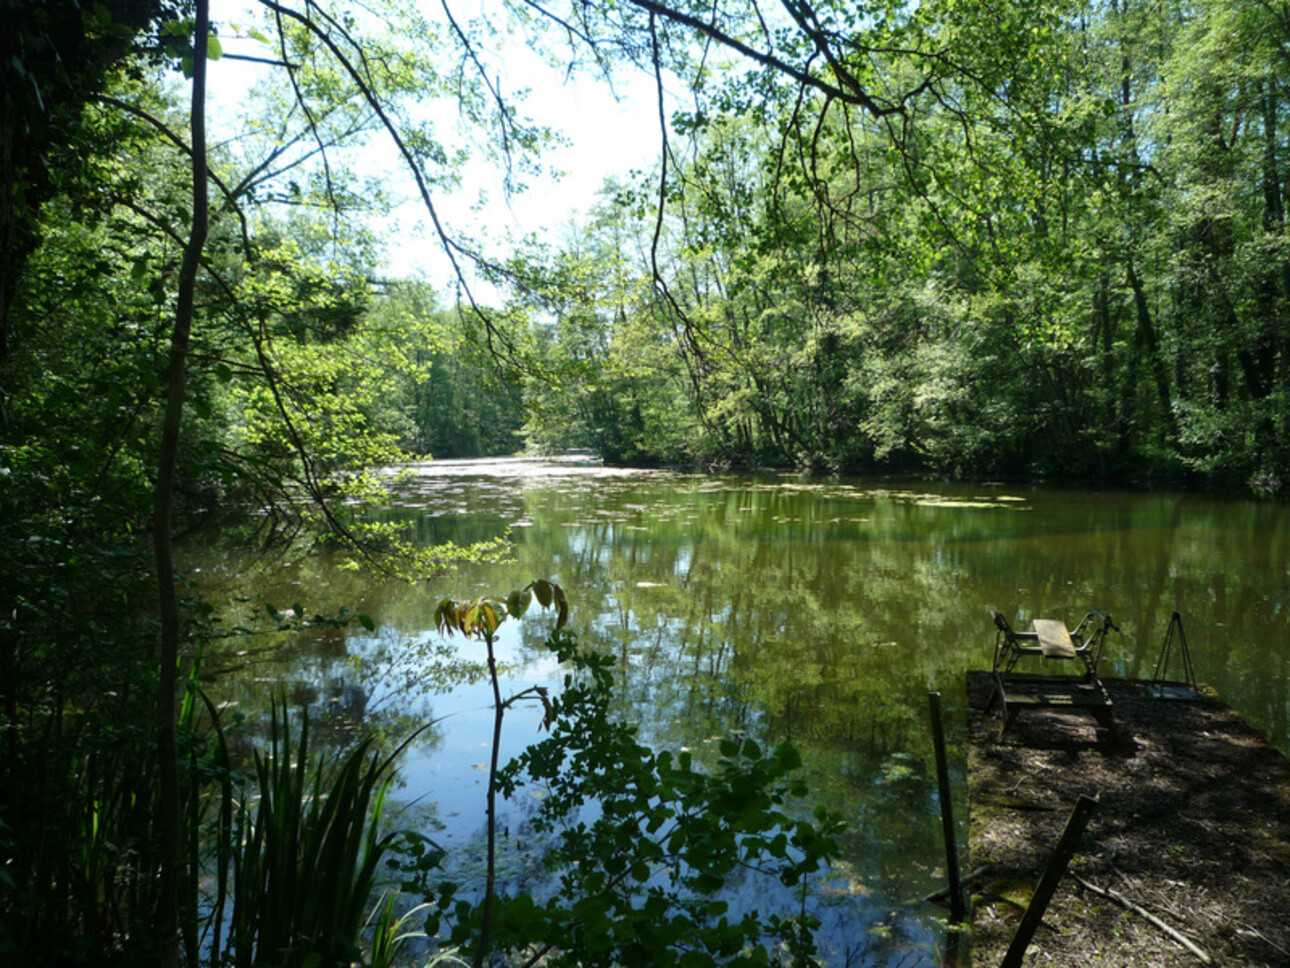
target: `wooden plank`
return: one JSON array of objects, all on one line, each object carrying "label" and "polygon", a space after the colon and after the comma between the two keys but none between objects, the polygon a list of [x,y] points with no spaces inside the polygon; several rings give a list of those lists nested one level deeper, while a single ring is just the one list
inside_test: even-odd
[{"label": "wooden plank", "polygon": [[1073,641],[1064,621],[1048,619],[1034,619],[1032,625],[1039,640],[1042,653],[1045,658],[1074,659],[1077,654]]},{"label": "wooden plank", "polygon": [[1088,822],[1098,805],[1097,799],[1081,794],[1053,853],[1044,871],[1002,962],[1002,968],[1021,968],[1027,948],[1042,920],[1045,912],[1065,873],[1068,865],[1075,853]]},{"label": "wooden plank", "polygon": [[1052,692],[1033,693],[1010,691],[1005,696],[1005,703],[1010,704],[1045,706],[1112,707],[1113,703],[1106,694],[1090,693]]},{"label": "wooden plank", "polygon": [[941,696],[939,692],[930,692],[929,697],[935,758],[938,778],[938,796],[941,809],[942,829],[945,846],[950,899],[951,923],[960,924],[965,920],[966,906],[959,874],[958,853],[952,803],[952,792],[947,761],[941,705]]}]

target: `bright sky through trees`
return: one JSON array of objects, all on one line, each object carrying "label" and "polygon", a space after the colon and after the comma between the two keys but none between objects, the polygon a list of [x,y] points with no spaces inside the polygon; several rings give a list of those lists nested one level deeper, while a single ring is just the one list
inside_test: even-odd
[{"label": "bright sky through trees", "polygon": [[[565,228],[585,214],[608,177],[628,175],[634,169],[652,170],[660,149],[655,93],[649,77],[625,76],[616,96],[605,83],[586,77],[561,78],[526,51],[507,53],[508,67],[515,59],[524,67],[513,80],[533,87],[524,108],[537,121],[562,131],[568,143],[545,153],[540,162],[551,174],[529,179],[526,189],[506,198],[500,171],[488,165],[468,170],[462,190],[440,202],[442,215],[453,225],[488,237],[495,245],[508,235],[516,238],[531,234],[556,242]],[[399,229],[415,228],[415,246],[392,241],[387,248],[391,271],[396,276],[424,272],[433,283],[449,282],[449,269],[425,223],[425,214],[418,201],[412,198],[397,214]],[[394,170],[392,189],[397,190],[402,173]]]},{"label": "bright sky through trees", "polygon": [[[518,191],[506,193],[502,169],[492,163],[471,161],[456,192],[435,194],[434,202],[450,233],[461,233],[481,240],[492,255],[504,254],[505,242],[531,236],[554,243],[584,216],[608,177],[627,177],[633,170],[653,170],[660,151],[657,96],[653,78],[629,67],[621,67],[610,82],[583,72],[564,70],[542,61],[523,36],[513,35],[506,48],[487,51],[498,68],[497,82],[503,94],[515,96],[521,114],[562,134],[564,143],[546,149],[538,160],[542,172],[521,177]],[[380,227],[390,276],[423,278],[439,288],[453,285],[453,272],[394,146],[379,132],[362,160],[398,205]],[[237,136],[249,94],[272,68],[227,56],[211,63],[212,124],[227,137]],[[239,29],[257,15],[240,12],[224,22],[221,42],[225,53],[255,57],[275,56]],[[443,104],[429,108],[445,141],[457,123],[455,107]],[[676,90],[668,90],[668,114],[676,108]],[[423,11],[434,17],[436,7]]]}]

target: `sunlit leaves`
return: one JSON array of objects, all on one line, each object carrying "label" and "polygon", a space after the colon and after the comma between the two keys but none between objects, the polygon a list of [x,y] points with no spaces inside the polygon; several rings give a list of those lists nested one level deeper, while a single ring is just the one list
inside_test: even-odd
[{"label": "sunlit leaves", "polygon": [[434,613],[435,624],[441,633],[448,634],[459,632],[469,638],[491,639],[507,618],[522,619],[535,598],[542,609],[555,608],[556,616],[555,631],[567,626],[569,615],[569,604],[563,587],[546,579],[537,579],[521,589],[512,591],[505,599],[484,597],[472,600],[457,601],[447,598],[441,600]]},{"label": "sunlit leaves", "polygon": [[[695,68],[696,103],[674,117],[674,133],[689,140],[673,169],[654,265],[641,265],[640,278],[667,284],[669,304],[640,309],[569,345],[595,359],[572,411],[611,457],[667,459],[678,450],[640,400],[670,399],[691,418],[688,449],[704,458],[820,467],[921,466],[952,473],[1104,472],[1112,455],[1123,463],[1169,455],[1178,414],[1193,422],[1172,465],[1239,476],[1242,459],[1271,464],[1278,416],[1252,436],[1233,387],[1271,416],[1275,336],[1287,298],[1275,241],[1284,231],[1284,89],[1271,64],[1286,24],[1266,12],[1220,2],[1200,6],[1192,18],[1134,2],[1077,10],[1046,0],[989,5],[950,0],[916,5],[817,8],[824,37],[863,54],[837,61],[880,98],[911,91],[896,123],[797,89],[770,70]],[[769,21],[754,44],[787,52],[793,30]],[[682,363],[661,380],[649,331]],[[737,5],[711,13],[736,32]],[[606,371],[633,375],[609,395]],[[1127,279],[1130,264],[1141,281],[1141,301]],[[1225,441],[1220,458],[1204,441]]]}]

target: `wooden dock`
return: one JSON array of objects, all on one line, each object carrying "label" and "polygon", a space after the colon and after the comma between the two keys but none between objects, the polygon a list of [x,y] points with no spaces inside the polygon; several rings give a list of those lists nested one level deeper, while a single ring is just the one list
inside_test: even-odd
[{"label": "wooden dock", "polygon": [[969,674],[969,756],[970,870],[989,869],[973,882],[972,965],[1000,966],[1033,889],[1080,794],[1100,800],[1072,862],[1026,954],[1024,964],[1148,968],[1200,965],[1290,967],[1290,762],[1229,707],[1212,698],[1183,702],[1150,698],[1137,684],[1107,681],[1118,728],[1110,731],[1077,709],[1049,708],[1026,713],[999,738],[999,709],[984,711],[994,680],[987,672]]}]

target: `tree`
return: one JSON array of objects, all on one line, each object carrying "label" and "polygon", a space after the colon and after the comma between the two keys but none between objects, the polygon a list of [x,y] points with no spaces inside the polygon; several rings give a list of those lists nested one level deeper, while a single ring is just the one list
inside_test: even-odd
[{"label": "tree", "polygon": [[[297,218],[293,244],[252,206],[347,198],[337,171],[325,165],[310,189],[278,193],[270,178],[306,174],[318,150],[361,135],[363,114],[301,64],[266,154],[244,162],[204,146],[202,77],[207,49],[218,50],[201,6],[198,22],[162,16],[155,47],[139,52],[128,43],[136,32],[104,6],[79,25],[91,41],[102,35],[126,69],[114,71],[107,54],[90,75],[69,80],[54,72],[62,100],[42,100],[38,77],[16,59],[5,64],[33,83],[26,89],[6,86],[11,122],[34,134],[31,144],[12,142],[23,165],[44,164],[31,195],[13,199],[24,172],[7,170],[6,274],[2,453],[5,476],[3,657],[5,746],[3,818],[17,876],[4,890],[5,919],[16,947],[91,960],[121,944],[175,962],[181,885],[197,868],[180,869],[180,824],[197,818],[179,780],[176,679],[181,652],[211,640],[211,618],[176,570],[173,534],[229,499],[251,498],[294,513],[361,552],[399,551],[401,537],[390,528],[360,521],[345,497],[380,492],[376,477],[354,473],[394,457],[393,441],[359,392],[377,390],[338,372],[320,345],[359,350],[354,331],[367,282],[310,246]],[[176,110],[153,82],[161,64],[191,71],[195,103]],[[457,550],[443,547],[423,556],[416,567],[441,567]],[[153,721],[159,750],[147,756],[138,726]],[[153,543],[153,595],[146,592],[146,538]],[[46,109],[66,113],[65,145],[54,144],[59,120]],[[59,149],[77,155],[63,173],[52,161]],[[76,845],[90,813],[97,839]],[[416,75],[407,61],[402,74],[382,74],[394,84]],[[42,43],[44,19],[34,18],[31,36]],[[162,630],[159,652],[151,650],[156,621]],[[282,47],[306,53],[284,33]],[[195,933],[185,947],[196,958]]]}]

